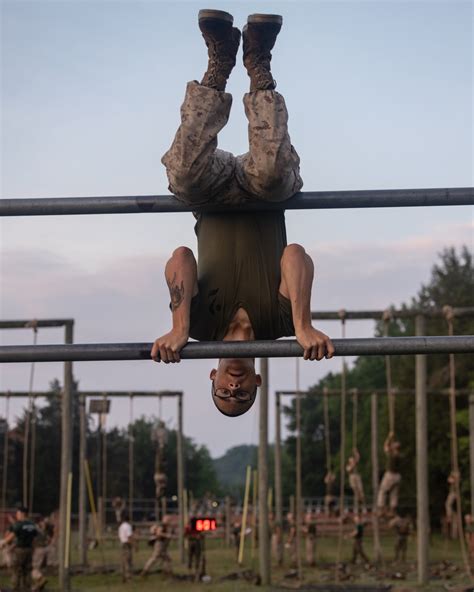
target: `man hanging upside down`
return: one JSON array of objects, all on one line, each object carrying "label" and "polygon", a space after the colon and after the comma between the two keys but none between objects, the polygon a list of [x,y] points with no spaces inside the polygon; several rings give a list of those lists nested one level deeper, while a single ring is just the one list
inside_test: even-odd
[{"label": "man hanging upside down", "polygon": [[[178,247],[166,265],[165,274],[170,293],[173,329],[154,342],[151,354],[154,361],[180,362],[180,351],[189,339],[243,341],[259,339],[271,340],[294,335],[304,350],[304,358],[310,360],[333,357],[334,349],[330,339],[311,325],[310,300],[314,264],[301,245],[287,245],[284,211],[199,213],[195,229],[198,242],[198,263],[190,249]],[[244,204],[251,201],[284,201],[300,190],[299,158],[291,143],[287,127],[288,115],[283,97],[275,89],[275,83],[270,70],[271,52],[282,24],[282,16],[259,14],[249,16],[243,31],[243,61],[250,78],[250,92],[244,96],[244,105],[249,124],[249,152],[238,157],[217,148],[217,136],[228,120],[233,97],[225,91],[227,80],[235,64],[241,33],[233,24],[233,17],[226,12],[215,10],[200,10],[199,26],[208,49],[209,63],[202,81],[188,83],[181,114],[181,123],[171,147],[162,159],[167,171],[170,189],[178,199],[191,206],[210,204]],[[221,412],[229,416],[241,415],[253,405],[261,378],[255,373],[254,359],[223,359],[210,374],[213,400]]]}]

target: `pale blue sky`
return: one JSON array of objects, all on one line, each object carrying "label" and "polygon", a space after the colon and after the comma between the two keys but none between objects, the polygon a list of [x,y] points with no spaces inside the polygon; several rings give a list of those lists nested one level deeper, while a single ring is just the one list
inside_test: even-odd
[{"label": "pale blue sky", "polygon": [[[306,190],[463,186],[473,185],[472,140],[472,2],[398,1],[354,2],[216,2],[207,6],[231,11],[239,28],[250,12],[281,12],[285,21],[274,51],[273,72],[290,111],[290,134],[299,155]],[[2,1],[2,187],[2,197],[90,195],[165,194],[166,178],[160,159],[174,135],[187,79],[200,79],[207,63],[206,50],[197,25],[198,2],[34,1]],[[195,247],[191,215],[152,215],[14,219],[2,220],[2,317],[76,316],[78,341],[151,341],[169,322],[161,270],[167,254],[180,243]],[[471,208],[440,208],[288,212],[288,238],[306,245],[316,261],[318,280],[312,306],[319,309],[382,307],[408,299],[427,278],[437,252],[444,245],[470,241]],[[205,375],[208,367],[202,363],[176,368],[149,367],[138,364],[78,364],[75,371],[85,388],[179,388],[200,390],[186,408],[186,431],[218,453],[248,437],[257,413],[232,423],[215,415],[209,404],[205,377],[196,379],[194,369]],[[249,85],[240,57],[227,87],[234,97],[232,116],[220,139],[220,146],[238,154],[247,150],[246,125],[241,98]],[[26,388],[28,368],[11,365],[2,369],[2,388]],[[310,385],[330,368],[336,370],[338,361],[304,368],[302,380]],[[272,376],[275,388],[292,388],[286,360]],[[37,368],[39,389],[60,372],[56,365]],[[203,409],[210,414],[212,429],[191,419]],[[354,323],[350,335],[369,335],[373,326]],[[6,343],[31,339],[9,331],[1,336]],[[123,421],[123,413],[116,411],[111,421]],[[51,332],[42,336],[43,342],[56,340]]]}]

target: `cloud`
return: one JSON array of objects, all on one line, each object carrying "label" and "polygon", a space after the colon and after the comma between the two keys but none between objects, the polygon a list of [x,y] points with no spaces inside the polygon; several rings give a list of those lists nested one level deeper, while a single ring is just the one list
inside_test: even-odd
[{"label": "cloud", "polygon": [[[23,249],[4,252],[2,275],[2,318],[34,318],[73,317],[76,321],[75,342],[113,342],[150,341],[170,329],[167,287],[162,275],[166,257],[148,256],[131,256],[107,263],[97,270],[92,271],[56,253],[40,249]],[[365,241],[355,244],[348,242],[327,243],[308,249],[316,261],[317,275],[313,291],[312,310],[385,308],[390,305],[409,301],[418,291],[421,283],[429,279],[431,267],[444,246],[466,242],[471,226],[467,224],[450,228],[431,239],[415,236],[403,241]],[[186,392],[184,412],[186,434],[208,445],[214,455],[219,455],[229,447],[257,437],[256,422],[258,406],[242,418],[231,420],[217,416],[210,399],[208,375],[214,361],[192,361],[173,366],[143,362],[78,363],[73,367],[83,389],[114,389],[141,390],[177,389]],[[313,384],[329,371],[339,371],[340,359],[300,364],[302,389]],[[271,364],[271,390],[294,388],[294,360],[288,359]],[[28,369],[24,365],[10,364],[2,369],[2,389],[26,389]],[[37,389],[45,389],[52,378],[62,376],[61,364],[36,364],[35,383]],[[347,323],[347,337],[372,336],[373,322]],[[31,343],[31,334],[19,331],[2,331],[0,335],[5,343]],[[127,406],[115,402],[109,423],[123,425],[128,421]],[[153,401],[137,401],[135,414],[157,414],[157,403]],[[63,337],[55,331],[40,331],[39,343],[59,342]],[[321,323],[320,328],[334,337],[340,337],[340,328],[334,323]],[[175,417],[174,406],[170,404],[165,410],[165,417]]]}]

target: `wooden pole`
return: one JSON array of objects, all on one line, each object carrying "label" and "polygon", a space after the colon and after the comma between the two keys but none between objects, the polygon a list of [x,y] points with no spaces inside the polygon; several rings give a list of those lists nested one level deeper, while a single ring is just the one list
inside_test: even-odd
[{"label": "wooden pole", "polygon": [[178,411],[177,449],[177,475],[178,497],[178,538],[179,556],[181,563],[185,563],[184,534],[184,501],[183,497],[184,487],[184,461],[183,438],[183,397],[181,395],[177,397]]},{"label": "wooden pole", "polygon": [[247,466],[246,472],[246,476],[244,498],[243,511],[241,525],[240,540],[238,556],[238,564],[242,566],[244,553],[245,534],[247,523],[248,508],[249,502],[250,487],[252,472],[251,466]]},{"label": "wooden pole", "polygon": [[301,582],[303,576],[302,571],[301,534],[302,512],[302,476],[301,472],[302,468],[301,449],[301,397],[299,392],[300,388],[299,371],[299,358],[296,358],[296,444],[296,481],[295,512],[296,550],[297,568],[298,578]]},{"label": "wooden pole", "polygon": [[[106,422],[107,416],[105,413],[100,415],[100,421],[103,422],[102,427],[102,466],[102,504],[101,525],[102,531],[105,536],[107,521],[107,439]],[[105,393],[103,398],[105,406],[107,401],[107,397]]]},{"label": "wooden pole", "polygon": [[[61,463],[60,486],[60,506],[59,510],[60,514],[59,535],[59,587],[62,592],[70,592],[70,584],[69,557],[66,557],[66,547],[67,527],[68,485],[69,474],[72,472],[72,393],[73,385],[72,362],[64,362],[64,385],[62,397],[61,420]],[[72,344],[73,340],[73,325],[68,323],[65,327],[65,344]]]},{"label": "wooden pole", "polygon": [[262,358],[260,362],[260,373],[262,378],[262,382],[260,390],[259,421],[259,440],[258,463],[258,473],[259,485],[258,489],[259,511],[259,557],[261,585],[267,587],[271,582],[270,546],[269,535],[268,512],[267,500],[268,484],[268,390],[269,382],[268,359]]},{"label": "wooden pole", "polygon": [[[277,530],[282,534],[283,522],[283,500],[282,496],[281,449],[281,396],[276,392],[275,401],[275,449],[274,453],[275,459],[274,477],[275,487],[275,521]],[[277,562],[280,567],[283,563],[283,537],[280,535],[277,542]]]},{"label": "wooden pole", "polygon": [[79,395],[79,486],[78,507],[79,513],[78,519],[79,523],[79,544],[80,564],[84,566],[88,564],[87,555],[87,523],[86,500],[85,465],[85,461],[87,456],[86,427],[87,418],[86,417],[86,398],[84,394]]},{"label": "wooden pole", "polygon": [[[427,434],[427,397],[426,390],[427,376],[426,355],[417,355],[415,371],[416,401],[416,471],[417,493],[417,548],[418,570],[418,583],[425,586],[428,581],[429,537],[429,504],[428,481],[428,457]],[[417,315],[415,322],[416,335],[420,336],[425,334],[426,326],[424,315]]]},{"label": "wooden pole", "polygon": [[128,458],[129,480],[128,484],[129,512],[130,521],[133,525],[134,516],[133,518],[134,504],[134,442],[133,423],[134,419],[133,414],[133,395],[130,395],[130,405],[128,435]]},{"label": "wooden pole", "polygon": [[251,551],[251,555],[252,563],[255,555],[255,551],[257,544],[257,536],[258,530],[257,521],[258,511],[257,513],[258,493],[258,471],[254,469],[253,471],[252,504],[252,534]]},{"label": "wooden pole", "polygon": [[376,394],[371,394],[371,453],[372,475],[372,494],[373,498],[372,505],[373,544],[374,554],[374,560],[379,563],[382,558],[379,527],[377,502],[379,482],[378,435],[378,399]]},{"label": "wooden pole", "polygon": [[470,469],[470,509],[471,515],[474,515],[474,393],[469,396],[469,447]]},{"label": "wooden pole", "polygon": [[226,547],[231,547],[231,506],[230,497],[226,495],[225,500],[225,543]]}]

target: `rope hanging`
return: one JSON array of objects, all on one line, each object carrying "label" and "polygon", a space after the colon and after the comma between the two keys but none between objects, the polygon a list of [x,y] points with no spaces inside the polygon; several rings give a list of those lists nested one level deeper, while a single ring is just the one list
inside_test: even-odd
[{"label": "rope hanging", "polygon": [[[340,420],[340,488],[339,511],[339,519],[340,517],[337,557],[336,570],[336,580],[339,581],[339,571],[337,568],[341,561],[343,533],[344,500],[345,478],[345,467],[346,461],[345,457],[346,437],[346,367],[345,358],[342,356],[341,383]],[[343,339],[346,337],[345,325],[346,317],[346,313],[345,309],[341,309],[338,314],[341,321],[341,335]]]},{"label": "rope hanging", "polygon": [[325,441],[326,461],[326,473],[331,472],[331,461],[330,438],[330,427],[329,418],[328,395],[328,388],[324,386],[323,391],[323,404],[324,426]]},{"label": "rope hanging", "polygon": [[[454,490],[456,498],[457,509],[456,516],[461,553],[467,574],[472,577],[469,561],[467,554],[464,536],[460,489],[460,476],[458,452],[457,427],[456,420],[456,380],[455,359],[454,354],[449,354],[449,370],[450,380],[449,395],[450,417],[451,455],[451,468],[453,473],[459,477],[454,480]],[[448,326],[448,332],[449,336],[454,336],[454,314],[451,306],[444,306],[443,310]]]},{"label": "rope hanging", "polygon": [[[392,385],[392,380],[391,357],[387,354],[385,358],[386,384],[388,408],[389,432],[395,433],[395,394]],[[388,337],[389,333],[389,324],[392,319],[392,312],[388,309],[383,312],[384,332],[383,331],[384,337]]]},{"label": "rope hanging", "polygon": [[358,444],[357,440],[358,432],[357,434],[358,418],[358,388],[354,388],[352,391],[352,407],[353,411],[352,422],[352,445],[353,451],[357,450],[357,446]]},{"label": "rope hanging", "polygon": [[[23,454],[23,465],[22,469],[23,473],[23,494],[22,501],[23,505],[27,507],[32,500],[28,500],[29,491],[28,484],[29,477],[28,470],[28,462],[30,442],[30,431],[34,406],[33,388],[35,364],[33,361],[30,368],[28,403],[25,419]],[[26,324],[26,327],[31,327],[33,330],[33,345],[37,344],[38,325],[37,320],[34,319]],[[31,458],[31,464],[33,461]]]}]

